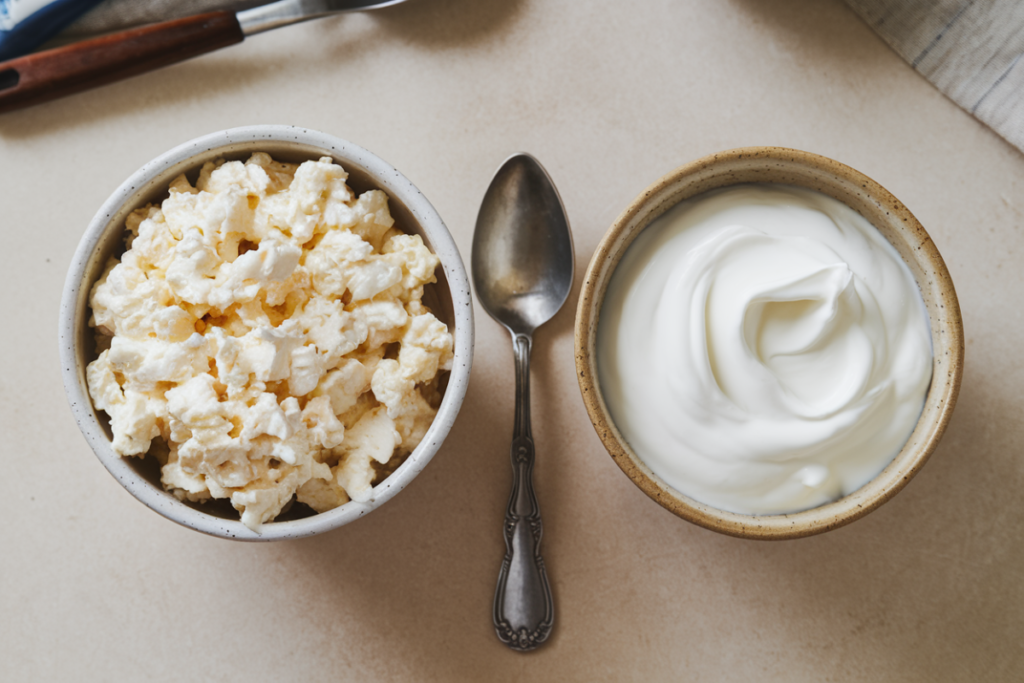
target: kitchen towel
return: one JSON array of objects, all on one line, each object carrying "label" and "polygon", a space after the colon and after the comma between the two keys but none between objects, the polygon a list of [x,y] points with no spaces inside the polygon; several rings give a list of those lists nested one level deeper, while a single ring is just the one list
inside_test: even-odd
[{"label": "kitchen towel", "polygon": [[267,4],[269,0],[105,0],[93,9],[83,15],[64,30],[60,35],[62,42],[87,38],[98,34],[127,29],[150,23],[169,20],[216,10],[227,10],[236,11],[263,4]]},{"label": "kitchen towel", "polygon": [[0,0],[0,62],[28,53],[99,2],[101,0]]},{"label": "kitchen towel", "polygon": [[1024,11],[1024,0],[846,0],[847,4],[905,60],[954,102],[986,124],[1024,153]]}]

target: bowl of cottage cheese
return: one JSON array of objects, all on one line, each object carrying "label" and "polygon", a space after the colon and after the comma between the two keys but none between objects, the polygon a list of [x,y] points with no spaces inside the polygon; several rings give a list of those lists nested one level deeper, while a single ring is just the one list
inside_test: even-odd
[{"label": "bowl of cottage cheese", "polygon": [[577,312],[576,353],[579,384],[593,424],[615,462],[645,493],[679,516],[716,531],[747,538],[782,539],[816,534],[856,520],[890,498],[917,472],[935,448],[957,401],[964,349],[961,314],[950,276],[929,235],[904,205],[865,175],[830,159],[800,151],[771,147],[732,150],[685,165],[652,185],[618,219],[599,246],[588,271]]},{"label": "bowl of cottage cheese", "polygon": [[104,466],[138,499],[170,520],[212,535],[243,540],[298,538],[333,529],[368,513],[403,489],[440,449],[465,397],[473,351],[473,320],[467,275],[456,245],[435,210],[411,182],[384,161],[356,145],[323,133],[287,126],[253,126],[214,133],[181,145],[140,168],[113,193],[88,226],[69,271],[61,307],[61,361],[69,402],[84,436]]}]

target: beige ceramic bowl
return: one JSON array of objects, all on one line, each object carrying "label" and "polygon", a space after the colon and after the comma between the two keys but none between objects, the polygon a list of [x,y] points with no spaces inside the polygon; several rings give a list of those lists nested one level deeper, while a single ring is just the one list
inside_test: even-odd
[{"label": "beige ceramic bowl", "polygon": [[[614,223],[601,242],[588,267],[576,317],[576,363],[581,392],[594,427],[613,459],[638,487],[665,508],[694,523],[725,534],[754,539],[786,539],[821,533],[854,521],[892,498],[919,470],[935,448],[951,416],[960,385],[964,351],[962,322],[956,293],[943,260],[926,231],[905,206],[880,185],[854,169],[827,158],[810,153],[775,147],[757,147],[732,150],[700,159],[662,177],[639,196]],[[933,376],[921,417],[907,443],[890,465],[863,487],[836,501],[812,509],[791,514],[757,516],[731,513],[700,503],[669,486],[634,453],[613,422],[602,396],[595,346],[600,312],[609,279],[627,248],[646,226],[677,203],[706,191],[742,183],[782,183],[817,190],[852,207],[869,220],[899,252],[915,278],[930,317],[934,357]]]}]

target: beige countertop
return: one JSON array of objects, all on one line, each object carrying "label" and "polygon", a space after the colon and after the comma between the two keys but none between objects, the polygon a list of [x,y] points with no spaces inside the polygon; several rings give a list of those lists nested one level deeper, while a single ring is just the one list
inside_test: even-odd
[{"label": "beige countertop", "polygon": [[[253,37],[244,44],[155,73],[0,118],[0,267],[5,325],[0,341],[0,467],[0,679],[5,681],[350,680],[385,681],[1016,681],[1024,678],[1024,369],[1019,348],[1024,330],[1024,157],[917,75],[839,0],[707,0],[634,2],[550,0],[417,0],[379,13],[318,21]],[[497,165],[513,151],[529,151],[542,161],[560,188],[575,234],[577,279],[569,304],[534,340],[533,397],[537,487],[546,526],[543,546],[558,609],[551,642],[531,655],[513,654],[496,640],[489,620],[494,583],[504,549],[500,529],[511,478],[507,453],[512,424],[513,372],[509,337],[478,308],[475,364],[467,401],[444,447],[411,487],[364,519],[318,538],[248,545],[207,537],[167,521],[133,499],[99,464],[76,427],[64,398],[57,353],[57,315],[65,274],[84,227],[112,190],[145,162],[181,142],[215,130],[256,123],[296,124],[334,134],[372,150],[406,174],[435,205],[467,258],[478,204]],[[794,542],[756,542],[721,536],[674,517],[643,495],[606,455],[587,418],[575,380],[572,326],[581,276],[602,234],[633,197],[663,173],[700,156],[732,147],[769,144],[800,148],[840,160],[876,179],[908,205],[930,232],[958,285],[968,349],[960,400],[945,438],[922,472],[890,503],[846,528]]]}]

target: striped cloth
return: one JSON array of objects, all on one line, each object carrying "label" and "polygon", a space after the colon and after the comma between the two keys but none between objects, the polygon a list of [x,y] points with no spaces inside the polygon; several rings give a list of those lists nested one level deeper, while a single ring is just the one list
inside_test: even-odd
[{"label": "striped cloth", "polygon": [[897,53],[948,97],[987,125],[1024,153],[1024,11],[1024,0],[845,0],[849,6],[891,46]]}]

